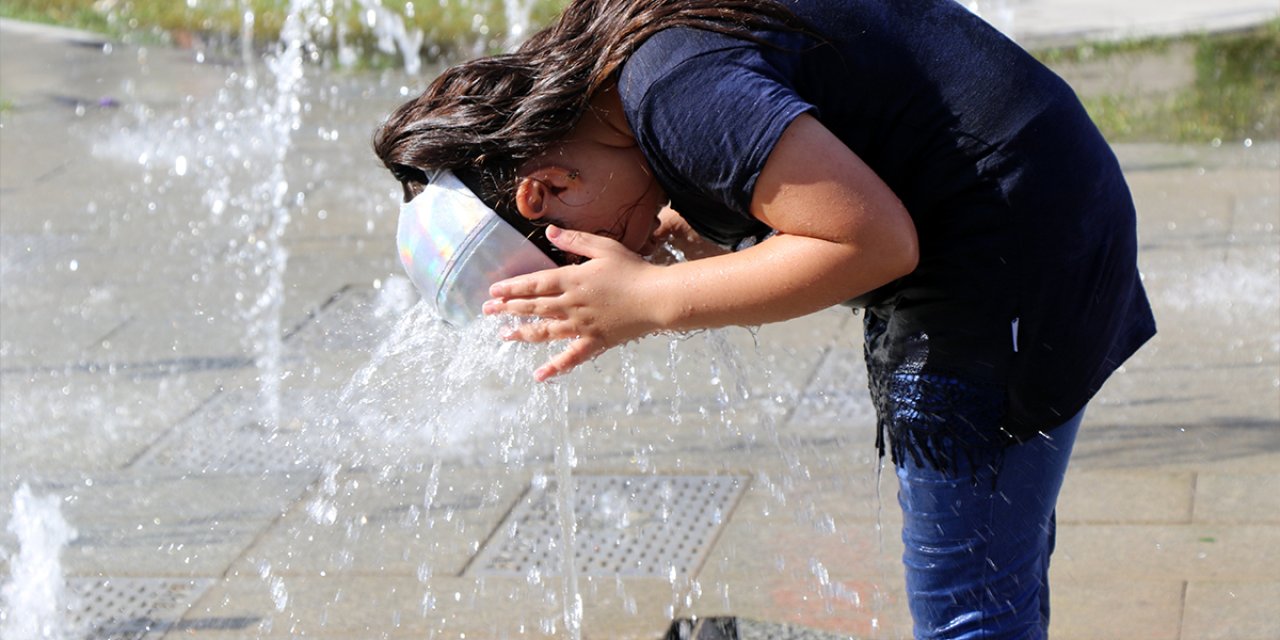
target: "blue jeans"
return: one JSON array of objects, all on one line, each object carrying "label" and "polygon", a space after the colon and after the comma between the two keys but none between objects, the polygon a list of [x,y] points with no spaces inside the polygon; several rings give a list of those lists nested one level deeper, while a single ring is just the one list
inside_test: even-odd
[{"label": "blue jeans", "polygon": [[1048,565],[1055,541],[1055,505],[1084,410],[1066,423],[1033,440],[991,454],[988,459],[969,460],[956,455],[957,463],[944,472],[916,463],[911,456],[903,456],[896,466],[899,482],[899,499],[904,515],[903,532],[907,592],[917,638],[965,640],[999,638],[1037,639],[1046,637],[1049,621]]}]

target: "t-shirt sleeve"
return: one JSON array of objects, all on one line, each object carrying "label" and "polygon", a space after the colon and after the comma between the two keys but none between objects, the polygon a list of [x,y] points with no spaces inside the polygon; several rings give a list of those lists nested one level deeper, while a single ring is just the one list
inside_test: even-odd
[{"label": "t-shirt sleeve", "polygon": [[716,202],[740,216],[750,217],[750,205],[757,179],[783,131],[798,116],[815,108],[796,94],[784,72],[763,57],[756,44],[713,34],[681,29],[661,32],[640,48],[624,68],[620,83],[623,105],[637,142],[668,191],[691,192],[697,199]]}]

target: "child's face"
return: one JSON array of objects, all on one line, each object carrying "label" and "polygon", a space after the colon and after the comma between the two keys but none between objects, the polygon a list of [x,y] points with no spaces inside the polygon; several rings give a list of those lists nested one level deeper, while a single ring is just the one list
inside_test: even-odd
[{"label": "child's face", "polygon": [[567,139],[544,155],[525,166],[524,176],[531,179],[517,193],[517,203],[522,215],[566,228],[614,238],[636,253],[646,254],[653,249],[653,236],[658,227],[658,213],[668,200],[631,136],[593,111],[589,111]]}]

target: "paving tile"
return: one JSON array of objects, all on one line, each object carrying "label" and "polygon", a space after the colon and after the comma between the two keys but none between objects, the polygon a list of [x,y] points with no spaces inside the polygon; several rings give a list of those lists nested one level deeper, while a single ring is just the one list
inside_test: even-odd
[{"label": "paving tile", "polygon": [[844,519],[803,501],[811,495],[803,485],[798,492],[802,500],[787,501],[785,492],[778,494],[757,480],[730,519],[697,578],[701,592],[681,615],[736,615],[759,620],[788,623],[863,637],[901,637],[911,629],[902,598],[901,545],[895,529],[880,531],[869,522],[843,523]]},{"label": "paving tile", "polygon": [[123,372],[71,370],[37,371],[20,374],[4,374],[0,386],[0,439],[3,443],[3,453],[0,457],[0,476],[8,483],[20,477],[29,481],[72,474],[94,475],[121,469],[148,447],[150,443],[208,400],[215,392],[219,383],[217,375],[189,375],[181,377],[140,378]]},{"label": "paving tile", "polygon": [[[1258,239],[1238,232],[1254,230],[1254,223],[1266,223],[1265,209],[1257,208],[1278,193],[1273,168],[1211,167],[1205,168],[1192,160],[1174,160],[1188,163],[1194,166],[1154,171],[1131,171],[1126,176],[1137,205],[1139,216],[1139,236],[1145,249],[1170,245],[1204,246],[1207,240],[1250,242]],[[1256,231],[1268,231],[1264,226]]]},{"label": "paving tile", "polygon": [[[1091,424],[1088,416],[1075,445],[1072,464],[1075,469],[1140,469],[1174,471],[1200,471],[1224,473],[1266,473],[1274,469],[1280,457],[1274,437],[1276,422],[1269,420],[1225,417],[1222,422],[1198,416],[1185,416],[1206,421],[1189,423],[1171,418],[1168,422],[1150,420],[1151,424]],[[1224,403],[1224,411],[1232,410]]]},{"label": "paving tile", "polygon": [[1280,425],[1280,404],[1273,378],[1266,369],[1207,367],[1200,369],[1169,369],[1158,371],[1127,371],[1114,377],[1091,404],[1075,448],[1073,463],[1079,468],[1119,467],[1132,468],[1199,469],[1229,471],[1254,461],[1264,466],[1280,453],[1280,439],[1275,437],[1276,425]]},{"label": "paving tile", "polygon": [[1272,579],[1253,582],[1237,581],[1192,581],[1187,586],[1185,611],[1182,627],[1182,637],[1206,640],[1265,640],[1280,637],[1280,618],[1276,614],[1276,603],[1280,601],[1280,582]]},{"label": "paving tile", "polygon": [[1270,580],[1280,573],[1280,556],[1258,553],[1259,549],[1275,548],[1280,542],[1280,525],[1191,524],[1187,525],[1063,525],[1058,528],[1058,546],[1053,561],[1057,575],[1074,582],[1092,579],[1115,580]]},{"label": "paving tile", "polygon": [[584,468],[606,468],[610,465],[619,465],[642,472],[656,469],[675,470],[680,469],[733,471],[757,460],[786,460],[808,449],[839,450],[841,439],[826,431],[799,428],[785,423],[787,404],[768,399],[750,400],[721,407],[717,401],[704,406],[698,399],[685,399],[674,414],[671,408],[655,409],[653,414],[628,416],[605,413],[571,419],[576,442],[576,451]]},{"label": "paving tile", "polygon": [[[84,350],[125,324],[129,318],[117,310],[96,310],[64,304],[56,308],[6,309],[0,319],[4,328],[0,338],[0,352],[3,356],[3,368],[6,373],[73,367],[84,361]],[[6,296],[10,292],[6,284]]]},{"label": "paving tile", "polygon": [[315,315],[299,327],[297,333],[286,341],[286,350],[307,356],[313,356],[318,352],[352,351],[363,353],[366,359],[376,350],[382,340],[391,334],[397,321],[417,300],[418,295],[407,278],[396,276],[379,283],[379,288],[361,284],[345,286],[334,293],[314,310]]},{"label": "paving tile", "polygon": [[1180,581],[1112,580],[1064,580],[1051,568],[1051,596],[1050,637],[1056,640],[1127,640],[1138,638],[1149,640],[1176,640],[1202,637],[1180,634],[1184,583]]},{"label": "paving tile", "polygon": [[1070,470],[1066,476],[1057,508],[1057,521],[1061,524],[1124,524],[1157,523],[1184,524],[1190,522],[1196,477],[1192,472],[1165,472],[1106,470]]},{"label": "paving tile", "polygon": [[1201,473],[1197,477],[1193,520],[1198,523],[1257,523],[1280,524],[1280,475],[1266,474]]},{"label": "paving tile", "polygon": [[290,512],[261,535],[236,566],[241,573],[251,574],[264,566],[272,567],[272,574],[282,576],[310,576],[322,574],[336,578],[357,575],[411,576],[459,576],[528,486],[529,472],[501,468],[487,469],[430,468],[421,470],[378,469],[340,472],[329,476],[294,505]]},{"label": "paving tile", "polygon": [[1218,248],[1174,249],[1144,253],[1144,274],[1160,333],[1128,364],[1132,368],[1239,366],[1269,363],[1274,367],[1280,358],[1280,239],[1272,239],[1259,246],[1227,243]]},{"label": "paving tile", "polygon": [[[560,579],[543,578],[537,585],[518,579],[431,578],[424,582],[412,577],[375,575],[333,579],[316,576],[305,579],[238,575],[212,588],[189,612],[188,619],[212,618],[217,619],[255,618],[257,622],[247,631],[255,637],[365,637],[520,638],[566,638]],[[627,581],[620,586],[615,579],[581,579],[579,585],[583,605],[582,629],[584,638],[652,639],[660,637],[670,623],[669,613],[674,599],[671,585],[661,580]],[[275,610],[275,602],[285,605],[283,611]],[[221,637],[202,633],[197,637]]]},{"label": "paving tile", "polygon": [[[61,496],[62,514],[77,534],[61,555],[66,573],[73,576],[150,577],[160,576],[203,577],[219,576],[264,530],[294,503],[312,478],[282,474],[255,477],[134,475],[125,473],[86,479],[77,477],[31,485],[34,494]],[[0,511],[7,511],[11,502],[7,495],[0,503]]]}]

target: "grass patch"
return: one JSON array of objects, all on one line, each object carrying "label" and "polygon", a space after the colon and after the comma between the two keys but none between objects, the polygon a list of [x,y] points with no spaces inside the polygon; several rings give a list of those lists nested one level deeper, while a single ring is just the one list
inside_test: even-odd
[{"label": "grass patch", "polygon": [[[253,38],[263,45],[277,41],[289,7],[289,0],[0,0],[0,16],[94,31],[125,40],[144,39],[184,44],[197,40],[210,47],[236,43],[243,31],[243,17],[247,10],[254,14]],[[504,39],[509,30],[502,0],[398,0],[384,3],[386,10],[404,21],[407,27],[421,30],[425,37],[422,53],[433,59],[480,50],[494,50]],[[329,51],[337,48],[340,43],[352,49],[358,59],[368,63],[381,57],[370,21],[372,13],[355,0],[338,1],[334,14],[317,38]],[[567,0],[536,0],[530,20],[536,25],[546,24],[562,9]]]},{"label": "grass patch", "polygon": [[1186,44],[1192,50],[1190,64],[1195,78],[1185,86],[1153,95],[1139,92],[1109,92],[1080,96],[1092,117],[1111,141],[1203,142],[1213,140],[1274,139],[1280,136],[1280,20],[1275,20],[1257,28],[1240,32],[1204,35],[1173,39],[1156,39],[1037,52],[1037,56],[1049,66],[1060,69],[1106,60],[1115,60],[1122,64],[1153,56],[1170,55],[1174,44]]}]

